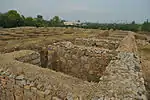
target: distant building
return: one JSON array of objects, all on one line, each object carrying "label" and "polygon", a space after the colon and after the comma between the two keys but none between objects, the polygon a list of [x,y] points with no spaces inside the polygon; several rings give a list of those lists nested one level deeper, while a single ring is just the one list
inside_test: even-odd
[{"label": "distant building", "polygon": [[78,22],[64,22],[64,25],[72,25],[70,26],[76,25],[80,25],[82,23]]}]

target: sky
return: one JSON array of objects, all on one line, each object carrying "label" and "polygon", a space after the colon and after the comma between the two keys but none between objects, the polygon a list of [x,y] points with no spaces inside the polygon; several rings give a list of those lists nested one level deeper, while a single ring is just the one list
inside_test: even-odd
[{"label": "sky", "polygon": [[16,10],[21,14],[28,16],[37,17],[35,16],[39,14],[43,15],[44,18],[48,20],[49,19],[56,15],[61,17],[62,19],[70,21],[78,20],[91,22],[109,23],[122,22],[130,22],[134,20],[135,21],[138,23],[140,23],[148,19],[150,20],[150,0],[0,0],[0,12],[7,12],[7,11],[12,9]]}]

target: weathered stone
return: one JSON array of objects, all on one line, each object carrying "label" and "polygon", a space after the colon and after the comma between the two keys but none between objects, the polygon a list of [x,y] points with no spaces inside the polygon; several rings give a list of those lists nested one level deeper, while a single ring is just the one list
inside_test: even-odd
[{"label": "weathered stone", "polygon": [[24,75],[20,75],[15,78],[18,80],[23,80],[24,79]]},{"label": "weathered stone", "polygon": [[37,93],[37,88],[33,87],[31,87],[31,92],[36,93]]},{"label": "weathered stone", "polygon": [[72,55],[72,59],[77,60],[79,58],[75,55]]},{"label": "weathered stone", "polygon": [[82,56],[81,59],[81,63],[86,64],[84,63],[88,63],[88,57],[84,56]]},{"label": "weathered stone", "polygon": [[33,83],[32,81],[30,84],[31,87],[34,87],[35,85],[34,81]]},{"label": "weathered stone", "polygon": [[73,100],[73,94],[72,93],[68,93],[66,98],[68,99],[66,100]]},{"label": "weathered stone", "polygon": [[4,70],[0,68],[0,73]]},{"label": "weathered stone", "polygon": [[35,59],[28,62],[35,65],[39,65],[40,67],[40,59],[39,58],[37,59]]},{"label": "weathered stone", "polygon": [[21,95],[22,96],[15,95],[15,100],[23,100],[23,96]]},{"label": "weathered stone", "polygon": [[47,95],[51,94],[50,93],[50,90],[45,90],[44,94]]},{"label": "weathered stone", "polygon": [[40,53],[40,57],[41,65],[43,68],[46,68],[48,64],[48,51],[46,47],[42,48],[41,48],[40,52],[38,53]]},{"label": "weathered stone", "polygon": [[26,82],[27,85],[30,85],[30,81],[28,79]]},{"label": "weathered stone", "polygon": [[52,100],[63,100],[57,97],[52,97]]},{"label": "weathered stone", "polygon": [[101,98],[97,97],[93,97],[92,100],[104,100],[104,97],[99,97]]},{"label": "weathered stone", "polygon": [[25,89],[24,92],[23,100],[32,100],[33,95],[34,96],[32,92],[27,89]]},{"label": "weathered stone", "polygon": [[15,79],[16,76],[12,74],[10,74],[9,77]]},{"label": "weathered stone", "polygon": [[44,87],[43,86],[42,84],[38,84],[37,87],[38,90],[40,90]]},{"label": "weathered stone", "polygon": [[25,84],[24,89],[29,90],[32,88],[28,85],[26,85]]},{"label": "weathered stone", "polygon": [[49,95],[45,97],[45,100],[52,100],[52,96],[50,95]]},{"label": "weathered stone", "polygon": [[45,95],[43,91],[37,90],[37,95],[43,98],[45,97]]},{"label": "weathered stone", "polygon": [[7,72],[3,71],[2,70],[1,75],[5,75],[6,73]]},{"label": "weathered stone", "polygon": [[72,48],[73,44],[71,42],[67,42],[65,45],[65,47],[70,48]]},{"label": "weathered stone", "polygon": [[21,88],[15,88],[15,99],[18,100],[23,100],[23,89]]},{"label": "weathered stone", "polygon": [[16,84],[22,87],[25,85],[26,85],[26,80],[16,80]]}]

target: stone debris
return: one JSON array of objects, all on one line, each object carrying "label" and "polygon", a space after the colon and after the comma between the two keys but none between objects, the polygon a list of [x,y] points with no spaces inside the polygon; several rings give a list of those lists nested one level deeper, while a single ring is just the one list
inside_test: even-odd
[{"label": "stone debris", "polygon": [[[146,96],[146,90],[144,84],[144,80],[141,71],[141,67],[139,58],[137,55],[137,50],[135,38],[133,33],[127,32],[123,32],[119,31],[115,34],[111,34],[112,30],[104,32],[109,34],[103,35],[106,40],[99,39],[101,37],[87,39],[79,38],[76,39],[76,43],[67,41],[54,43],[54,44],[42,49],[40,53],[34,51],[28,50],[17,51],[0,55],[0,100],[148,100]],[[108,44],[104,49],[97,46],[99,45],[104,45],[100,43],[104,43]],[[109,44],[114,44],[113,45],[113,49],[109,48]],[[43,68],[36,66],[40,63]],[[92,42],[90,45],[90,41],[94,42],[94,47]],[[77,41],[82,43],[78,45]],[[125,35],[120,36],[118,33]],[[68,29],[68,33],[71,31]],[[94,33],[94,29],[92,32]]]},{"label": "stone debris", "polygon": [[20,75],[16,77],[16,80],[23,80],[24,79],[24,75]]}]

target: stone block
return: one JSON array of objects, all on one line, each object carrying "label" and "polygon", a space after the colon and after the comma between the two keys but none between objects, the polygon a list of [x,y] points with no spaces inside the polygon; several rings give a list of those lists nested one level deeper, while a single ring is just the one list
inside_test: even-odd
[{"label": "stone block", "polygon": [[23,100],[23,88],[17,88],[19,89],[15,89],[15,96],[16,100]]},{"label": "stone block", "polygon": [[29,56],[26,56],[22,57],[16,59],[22,62],[27,62],[31,59],[30,58]]},{"label": "stone block", "polygon": [[49,90],[45,90],[44,94],[47,96],[48,95],[49,95],[51,91]]},{"label": "stone block", "polygon": [[7,91],[6,94],[6,98],[8,99],[1,99],[4,100],[15,100],[13,95],[13,91],[9,90],[5,90]]},{"label": "stone block", "polygon": [[31,98],[33,98],[30,100],[37,100],[37,94],[33,93]]},{"label": "stone block", "polygon": [[45,97],[45,100],[52,100],[52,95],[49,95]]},{"label": "stone block", "polygon": [[15,78],[17,80],[23,80],[24,79],[24,75],[20,75]]},{"label": "stone block", "polygon": [[26,80],[16,80],[16,84],[20,86],[20,87],[24,87],[22,86],[26,85]]},{"label": "stone block", "polygon": [[7,89],[12,89],[13,87],[14,84],[15,86],[15,80],[13,79],[9,79],[9,81],[7,81]]},{"label": "stone block", "polygon": [[63,100],[57,97],[52,97],[52,100]]},{"label": "stone block", "polygon": [[30,84],[31,87],[34,87],[35,85],[34,81],[33,83],[32,81]]},{"label": "stone block", "polygon": [[40,59],[39,58],[37,59],[32,60],[28,63],[30,63],[34,65],[36,65],[36,64],[40,65]]},{"label": "stone block", "polygon": [[44,98],[45,96],[44,92],[39,90],[37,90],[37,95],[40,97]]},{"label": "stone block", "polygon": [[35,87],[31,87],[31,92],[36,93],[37,93],[37,88]]},{"label": "stone block", "polygon": [[23,100],[23,95],[15,95],[15,100]]},{"label": "stone block", "polygon": [[31,99],[33,95],[33,94],[34,93],[29,90],[25,89],[24,90],[23,100],[33,100]]},{"label": "stone block", "polygon": [[29,90],[30,92],[31,88],[30,85],[25,85],[24,88],[25,90]]},{"label": "stone block", "polygon": [[37,87],[38,91],[39,90],[43,89],[44,86],[42,84],[38,84]]},{"label": "stone block", "polygon": [[40,58],[40,54],[34,53],[30,55],[31,58],[29,59],[33,60],[39,58]]}]

